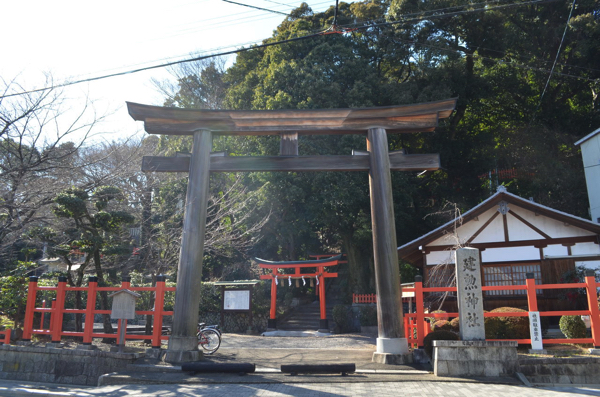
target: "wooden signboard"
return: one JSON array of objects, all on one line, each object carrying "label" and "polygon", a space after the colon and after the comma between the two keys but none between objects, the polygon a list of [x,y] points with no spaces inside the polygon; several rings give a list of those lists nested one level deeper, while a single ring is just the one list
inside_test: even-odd
[{"label": "wooden signboard", "polygon": [[250,289],[246,290],[224,290],[223,306],[223,310],[230,311],[246,311],[250,310]]},{"label": "wooden signboard", "polygon": [[135,301],[141,296],[134,292],[125,289],[112,294],[108,296],[113,298],[112,304],[111,317],[113,319],[135,319]]}]

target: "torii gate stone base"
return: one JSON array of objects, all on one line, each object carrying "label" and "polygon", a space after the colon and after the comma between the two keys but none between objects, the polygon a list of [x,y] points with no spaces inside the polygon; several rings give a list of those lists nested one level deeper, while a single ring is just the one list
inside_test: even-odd
[{"label": "torii gate stone base", "polygon": [[[410,133],[434,130],[440,118],[447,118],[455,108],[456,99],[421,104],[357,109],[261,111],[205,110],[186,110],[128,103],[129,114],[136,120],[144,121],[146,132],[154,134],[190,135],[194,138],[192,157],[145,157],[142,166],[142,171],[173,172],[189,172],[189,178],[173,320],[173,326],[165,361],[175,363],[201,360],[203,354],[197,350],[196,330],[197,326],[210,172],[321,171],[369,171],[369,177],[378,319],[377,349],[373,356],[375,362],[402,364],[412,361],[404,334],[401,294],[390,170],[417,171],[439,169],[439,156],[434,154],[407,155],[403,151],[388,153],[387,133]],[[211,156],[212,134],[237,136],[248,135],[281,135],[280,157],[243,157]],[[312,134],[361,134],[367,137],[367,151],[347,156],[298,156],[298,136]]]}]

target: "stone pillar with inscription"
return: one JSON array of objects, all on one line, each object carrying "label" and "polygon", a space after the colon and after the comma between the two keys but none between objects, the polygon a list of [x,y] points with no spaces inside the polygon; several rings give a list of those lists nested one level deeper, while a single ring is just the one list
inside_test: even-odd
[{"label": "stone pillar with inscription", "polygon": [[479,250],[474,248],[461,248],[456,251],[455,255],[458,302],[460,331],[460,339],[464,341],[485,341],[484,317],[481,275],[479,255]]},{"label": "stone pillar with inscription", "polygon": [[472,248],[461,248],[456,250],[455,259],[457,286],[457,296],[459,311],[460,341],[433,341],[434,354],[433,359],[434,375],[439,376],[462,376],[495,377],[512,374],[518,370],[517,341],[485,341],[485,332],[481,272],[479,250]]}]

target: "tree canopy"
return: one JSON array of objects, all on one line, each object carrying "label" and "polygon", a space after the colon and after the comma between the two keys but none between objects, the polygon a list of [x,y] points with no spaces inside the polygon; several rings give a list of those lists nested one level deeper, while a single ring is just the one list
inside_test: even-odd
[{"label": "tree canopy", "polygon": [[[403,149],[410,153],[440,153],[443,170],[424,174],[400,173],[393,174],[396,224],[399,244],[409,241],[447,219],[440,215],[448,201],[466,210],[491,194],[499,183],[509,186],[510,191],[567,212],[586,217],[587,201],[580,156],[573,142],[599,125],[598,96],[600,29],[598,3],[590,0],[579,3],[574,10],[568,1],[506,7],[489,6],[476,12],[470,2],[459,0],[420,1],[408,0],[373,0],[339,4],[336,26],[332,26],[335,8],[316,14],[305,3],[289,14],[265,43],[285,42],[239,53],[234,63],[215,76],[213,66],[204,64],[201,73],[178,78],[177,101],[187,107],[207,107],[205,99],[219,88],[224,96],[218,107],[234,109],[307,109],[382,106],[413,103],[458,97],[458,106],[452,117],[433,132],[390,137],[390,151]],[[372,288],[370,218],[367,176],[360,173],[256,173],[243,176],[248,188],[264,186],[266,198],[257,211],[272,211],[253,252],[262,257],[283,260],[305,259],[310,253],[340,251],[348,253],[350,288],[358,293]],[[352,149],[365,149],[363,137],[310,136],[299,139],[300,154],[349,154]],[[279,144],[276,138],[252,137],[242,139],[218,138],[214,147],[234,155],[277,155]],[[201,81],[201,92],[190,92],[188,80]]]},{"label": "tree canopy", "polygon": [[[594,0],[478,5],[463,0],[367,0],[340,4],[315,14],[305,2],[283,19],[265,45],[243,50],[231,64],[222,58],[187,64],[172,70],[173,80],[153,81],[158,90],[164,95],[164,105],[191,109],[314,109],[400,105],[458,97],[457,110],[433,132],[389,136],[389,150],[405,150],[409,154],[440,153],[442,170],[424,173],[393,172],[397,240],[400,245],[417,237],[455,215],[453,211],[446,216],[447,202],[466,211],[505,184],[511,192],[559,210],[587,218],[587,198],[579,149],[573,143],[600,125],[600,5]],[[58,139],[42,142],[38,131],[49,129],[62,101],[60,95],[32,95],[20,101],[0,102],[0,246],[2,271],[17,268],[19,248],[40,249],[43,241],[67,261],[73,250],[89,250],[88,262],[100,273],[139,271],[151,275],[176,271],[188,175],[145,174],[138,170],[142,155],[189,155],[192,140],[176,135],[84,146],[68,134],[94,125],[76,125],[54,131]],[[347,291],[372,292],[374,287],[368,176],[364,172],[212,174],[203,279],[253,278],[253,269],[248,264],[253,255],[271,260],[309,260],[309,254],[346,252],[349,264],[338,271],[347,278]],[[302,136],[298,142],[300,155],[348,155],[352,150],[366,150],[365,136]],[[226,151],[230,156],[279,154],[278,137],[214,137],[213,151]],[[402,265],[403,274],[413,278],[414,272]],[[116,275],[108,273],[106,283],[116,282]]]}]

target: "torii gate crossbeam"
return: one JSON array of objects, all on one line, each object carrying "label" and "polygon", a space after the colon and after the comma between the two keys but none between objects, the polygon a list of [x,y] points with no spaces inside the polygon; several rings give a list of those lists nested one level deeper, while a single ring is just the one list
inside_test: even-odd
[{"label": "torii gate crossbeam", "polygon": [[[136,120],[144,121],[146,132],[156,134],[193,135],[193,150],[190,158],[159,159],[154,157],[144,159],[143,169],[147,171],[179,172],[190,171],[186,200],[185,215],[172,329],[165,361],[174,363],[199,360],[202,354],[197,350],[196,331],[200,290],[210,172],[251,171],[349,171],[368,170],[370,188],[378,319],[377,351],[373,355],[373,361],[392,363],[408,362],[408,346],[403,330],[401,295],[390,170],[394,169],[405,170],[439,169],[439,158],[434,155],[407,155],[388,152],[387,133],[406,133],[433,131],[439,119],[448,117],[455,108],[456,98],[442,101],[411,105],[353,109],[289,110],[275,111],[189,110],[142,105],[131,103],[127,104],[130,115]],[[217,157],[210,154],[213,135],[281,135],[281,157]],[[298,135],[328,134],[333,135],[367,133],[367,152],[354,156],[298,156]]]}]

